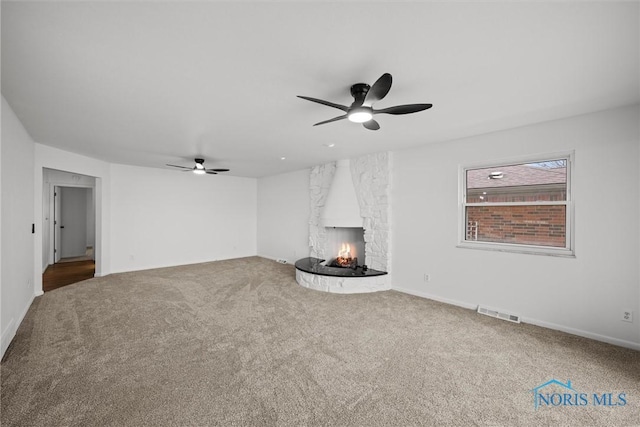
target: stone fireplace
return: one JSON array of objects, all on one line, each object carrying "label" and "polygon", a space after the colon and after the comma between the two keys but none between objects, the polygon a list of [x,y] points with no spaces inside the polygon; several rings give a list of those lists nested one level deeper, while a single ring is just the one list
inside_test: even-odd
[{"label": "stone fireplace", "polygon": [[328,263],[344,264],[346,259],[350,259],[358,265],[361,266],[365,265],[365,252],[364,229],[355,227],[325,227],[327,234],[327,253],[329,254]]},{"label": "stone fireplace", "polygon": [[[309,239],[311,257],[296,261],[296,279],[301,286],[329,292],[344,293],[372,292],[391,288],[390,278],[389,229],[389,179],[390,159],[388,153],[379,153],[313,167],[310,176],[310,198]],[[351,258],[357,257],[356,267],[347,268],[330,267],[331,265],[347,249]],[[332,203],[339,207],[330,210]],[[345,180],[350,178],[351,183],[344,184]],[[337,186],[340,190],[337,195],[334,191]]]}]

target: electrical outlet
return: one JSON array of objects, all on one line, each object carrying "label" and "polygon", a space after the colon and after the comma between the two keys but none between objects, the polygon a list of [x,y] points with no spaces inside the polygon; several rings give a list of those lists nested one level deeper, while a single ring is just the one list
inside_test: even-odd
[{"label": "electrical outlet", "polygon": [[429,282],[430,280],[430,275],[425,273],[424,276],[424,282]]},{"label": "electrical outlet", "polygon": [[622,317],[621,320],[627,322],[633,322],[633,311],[628,309],[624,309],[622,313]]}]

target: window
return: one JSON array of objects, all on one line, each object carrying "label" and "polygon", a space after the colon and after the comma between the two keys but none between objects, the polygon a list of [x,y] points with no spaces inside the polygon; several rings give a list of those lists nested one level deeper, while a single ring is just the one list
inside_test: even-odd
[{"label": "window", "polygon": [[542,254],[573,256],[573,250],[571,226],[572,210],[570,191],[572,154],[564,154],[493,164],[461,168],[460,239],[459,246],[473,248]]}]

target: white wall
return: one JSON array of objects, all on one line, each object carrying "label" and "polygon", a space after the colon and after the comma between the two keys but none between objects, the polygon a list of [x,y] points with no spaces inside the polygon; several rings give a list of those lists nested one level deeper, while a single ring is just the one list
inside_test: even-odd
[{"label": "white wall", "polygon": [[179,171],[118,165],[111,165],[112,196],[111,201],[111,273],[187,264],[256,255],[256,179],[217,175],[197,175]]},{"label": "white wall", "polygon": [[34,236],[31,231],[32,223],[40,224],[34,220],[34,200],[33,196],[34,180],[33,172],[34,160],[34,143],[3,96],[2,98],[1,121],[1,192],[2,196],[1,215],[2,231],[0,269],[1,276],[0,289],[0,330],[2,331],[0,353],[1,358],[15,334],[34,297],[34,271],[33,267],[34,253]]},{"label": "white wall", "polygon": [[[394,153],[392,200],[392,242],[394,265],[394,289],[470,307],[482,304],[520,314],[524,321],[640,349],[639,218],[640,177],[638,116],[640,112],[637,106],[587,115],[458,140]],[[566,258],[485,251],[456,248],[458,236],[458,165],[575,149],[575,160],[572,189],[575,206],[575,258]],[[620,321],[623,309],[634,310],[634,324]],[[425,272],[431,276],[431,282],[423,282]]]},{"label": "white wall", "polygon": [[309,216],[310,210],[309,187],[309,170],[297,171],[258,179],[258,234],[257,239],[258,255],[272,259],[284,259],[293,264],[298,259],[309,256]]},{"label": "white wall", "polygon": [[[5,351],[9,344],[8,340],[5,348],[5,337],[4,333],[5,329],[3,317],[2,303],[3,299],[2,272],[3,271],[2,266],[3,261],[2,254],[2,246],[1,242],[3,241],[2,230],[2,207],[3,209],[2,196],[0,199],[0,360],[3,356]],[[2,193],[2,175],[1,171],[2,159],[2,137],[0,134],[0,196]],[[5,108],[6,102],[3,96],[2,99],[2,104],[0,104],[1,108]],[[4,113],[0,110],[0,117],[4,117]]]}]

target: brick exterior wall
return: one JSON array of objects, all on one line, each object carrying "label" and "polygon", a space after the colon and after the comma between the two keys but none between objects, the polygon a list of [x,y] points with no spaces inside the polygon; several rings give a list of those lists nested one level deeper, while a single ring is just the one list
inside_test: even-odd
[{"label": "brick exterior wall", "polygon": [[[566,240],[565,220],[566,212],[564,205],[544,205],[540,206],[467,206],[467,222],[477,222],[477,241],[535,245],[558,247],[564,247]],[[471,236],[467,236],[468,240],[472,240]]]},{"label": "brick exterior wall", "polygon": [[[497,206],[492,204],[518,203],[557,202],[567,200],[567,175],[566,160],[560,159],[540,163],[520,164],[478,169],[471,169],[466,172],[466,203],[479,205],[466,207],[467,229],[466,239],[488,242],[560,247],[566,247],[566,205],[535,205]],[[499,174],[502,178],[491,178],[495,174]]]}]

